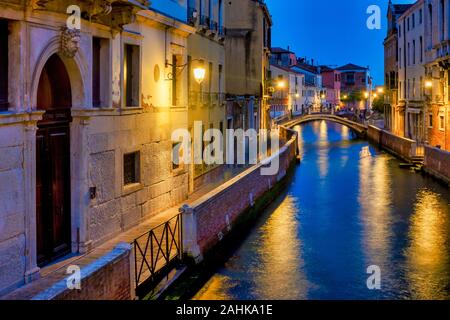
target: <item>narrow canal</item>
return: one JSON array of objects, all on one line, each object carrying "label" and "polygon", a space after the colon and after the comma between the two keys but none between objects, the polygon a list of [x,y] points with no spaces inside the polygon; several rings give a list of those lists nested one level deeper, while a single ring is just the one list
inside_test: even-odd
[{"label": "narrow canal", "polygon": [[[294,128],[299,131],[302,162],[296,169],[292,181],[284,194],[265,211],[254,228],[225,264],[217,268],[216,272],[193,299],[436,299],[450,299],[450,190],[429,177],[399,168],[399,160],[359,139],[346,126],[323,121],[310,123]],[[381,290],[369,290],[366,283],[369,276],[366,269],[374,264],[381,269]],[[372,156],[365,152],[367,146]]]}]

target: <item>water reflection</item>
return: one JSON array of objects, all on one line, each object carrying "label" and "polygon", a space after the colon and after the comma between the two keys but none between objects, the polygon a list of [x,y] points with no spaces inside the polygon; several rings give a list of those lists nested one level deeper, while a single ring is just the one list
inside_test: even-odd
[{"label": "water reflection", "polygon": [[[398,167],[400,161],[356,138],[352,131],[340,125],[326,122],[313,122],[296,128],[301,138],[302,163],[295,170],[293,180],[286,193],[261,215],[260,221],[228,262],[223,266],[218,267],[217,272],[195,298],[222,299],[399,299],[417,298],[422,299],[450,299],[450,190],[430,178]],[[366,285],[368,275],[365,270],[371,265],[378,265],[381,269],[381,290],[369,290]],[[370,146],[371,156],[360,156],[361,150]]]},{"label": "water reflection", "polygon": [[449,230],[450,230],[448,210],[444,210],[448,203],[444,202],[441,195],[429,190],[425,189],[419,191],[413,214],[411,218],[411,226],[409,234],[410,240],[410,245],[407,251],[408,277],[412,297],[418,299],[450,299],[449,290],[450,279],[449,258]]}]

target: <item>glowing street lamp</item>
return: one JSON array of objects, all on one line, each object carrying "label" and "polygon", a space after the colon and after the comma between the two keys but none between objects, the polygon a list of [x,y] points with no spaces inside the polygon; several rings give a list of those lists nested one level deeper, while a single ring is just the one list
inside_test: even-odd
[{"label": "glowing street lamp", "polygon": [[369,97],[369,93],[367,92],[366,93],[365,91],[364,96],[366,99]]},{"label": "glowing street lamp", "polygon": [[379,87],[378,89],[377,87],[377,93],[379,94],[383,94],[384,92],[384,88],[383,87]]},{"label": "glowing street lamp", "polygon": [[204,81],[206,73],[206,69],[202,66],[200,66],[193,69],[194,77],[198,84],[200,84]]},{"label": "glowing street lamp", "polygon": [[433,84],[431,80],[426,80],[425,83],[425,88],[429,89],[432,88]]},{"label": "glowing street lamp", "polygon": [[295,96],[297,98],[301,97],[300,96],[299,93],[296,93]]},{"label": "glowing street lamp", "polygon": [[376,94],[375,92],[373,95],[373,98],[377,98],[378,96],[377,92]]},{"label": "glowing street lamp", "polygon": [[286,85],[285,81],[281,80],[277,82],[277,87],[280,89],[282,89],[286,87]]}]

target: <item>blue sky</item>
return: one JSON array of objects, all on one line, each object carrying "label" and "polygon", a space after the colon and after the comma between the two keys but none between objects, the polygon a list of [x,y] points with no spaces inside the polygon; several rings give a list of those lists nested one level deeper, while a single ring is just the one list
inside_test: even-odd
[{"label": "blue sky", "polygon": [[[383,42],[386,35],[387,24],[386,19],[388,0],[266,0],[274,22],[272,46],[286,47],[289,45],[292,51],[296,52],[298,56],[312,58],[321,64],[330,65],[341,65],[351,62],[363,66],[370,66],[372,76],[375,84],[383,84],[384,55]],[[369,15],[365,12],[370,5],[377,5],[381,7],[382,25],[380,30],[370,30],[365,26]],[[394,3],[414,3],[414,0],[395,0]]]}]

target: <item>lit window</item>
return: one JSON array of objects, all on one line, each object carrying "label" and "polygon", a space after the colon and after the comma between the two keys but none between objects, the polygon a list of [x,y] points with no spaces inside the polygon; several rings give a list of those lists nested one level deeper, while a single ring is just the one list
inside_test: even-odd
[{"label": "lit window", "polygon": [[432,114],[429,114],[429,119],[428,117],[429,121],[428,125],[431,129],[433,126],[433,118]]},{"label": "lit window", "polygon": [[445,120],[444,115],[440,115],[439,120],[439,126],[440,130],[443,130],[441,131],[445,130]]}]

